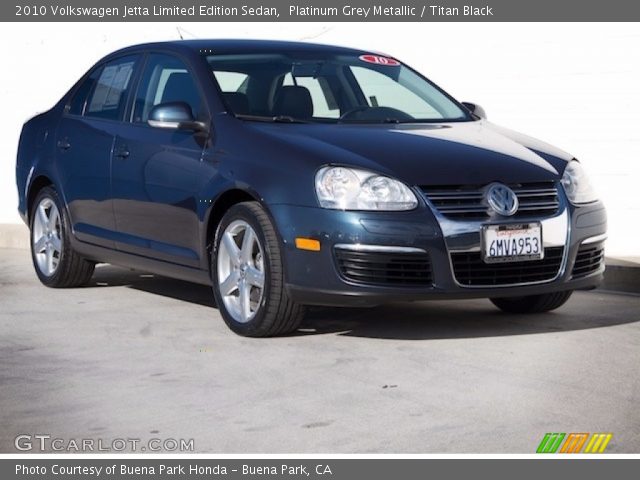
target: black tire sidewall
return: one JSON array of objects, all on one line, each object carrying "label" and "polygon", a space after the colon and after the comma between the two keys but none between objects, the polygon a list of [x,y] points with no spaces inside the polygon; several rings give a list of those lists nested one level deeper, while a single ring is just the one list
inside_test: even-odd
[{"label": "black tire sidewall", "polygon": [[[211,255],[211,274],[215,301],[223,319],[229,328],[237,334],[245,336],[254,336],[264,329],[263,322],[267,313],[267,309],[271,292],[271,281],[273,256],[264,234],[263,227],[250,209],[241,203],[230,208],[223,217],[218,226]],[[246,222],[252,227],[258,238],[264,256],[263,263],[265,281],[260,305],[255,315],[250,321],[243,323],[236,321],[226,308],[218,287],[217,253],[219,249],[222,234],[231,223],[236,220],[242,220]]]},{"label": "black tire sidewall", "polygon": [[543,294],[519,297],[495,298],[490,299],[497,307],[506,312],[517,314],[530,314],[545,313],[559,308],[565,304],[573,294],[572,290],[560,291]]}]

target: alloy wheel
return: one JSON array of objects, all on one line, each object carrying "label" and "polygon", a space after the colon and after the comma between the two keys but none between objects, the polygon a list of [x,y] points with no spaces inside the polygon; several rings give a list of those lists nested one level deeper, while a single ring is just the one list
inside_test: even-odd
[{"label": "alloy wheel", "polygon": [[39,203],[34,212],[35,217],[33,221],[32,236],[32,247],[37,266],[41,273],[49,277],[55,273],[59,265],[62,249],[61,222],[60,213],[55,203],[51,198],[45,197]]},{"label": "alloy wheel", "polygon": [[253,318],[259,309],[264,295],[265,280],[263,248],[257,235],[253,228],[245,220],[234,220],[224,231],[221,238],[217,255],[217,267],[218,289],[227,310],[234,320],[240,323],[247,323]]}]

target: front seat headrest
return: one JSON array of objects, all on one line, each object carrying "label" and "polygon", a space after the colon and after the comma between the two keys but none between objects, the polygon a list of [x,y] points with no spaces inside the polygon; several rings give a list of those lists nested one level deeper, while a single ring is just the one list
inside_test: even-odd
[{"label": "front seat headrest", "polygon": [[274,103],[273,112],[275,116],[283,115],[301,119],[306,119],[313,116],[313,105],[311,95],[308,89],[302,86],[284,86],[279,89],[276,95]]}]

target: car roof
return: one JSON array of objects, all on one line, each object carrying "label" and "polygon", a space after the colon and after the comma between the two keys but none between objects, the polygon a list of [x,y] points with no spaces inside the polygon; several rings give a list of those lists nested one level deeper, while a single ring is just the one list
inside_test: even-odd
[{"label": "car roof", "polygon": [[352,48],[303,42],[268,40],[224,39],[199,39],[197,40],[181,40],[140,44],[124,48],[112,53],[107,57],[148,50],[164,50],[188,53],[210,52],[214,54],[270,53],[287,52],[309,52],[343,54],[353,54],[376,53]]}]

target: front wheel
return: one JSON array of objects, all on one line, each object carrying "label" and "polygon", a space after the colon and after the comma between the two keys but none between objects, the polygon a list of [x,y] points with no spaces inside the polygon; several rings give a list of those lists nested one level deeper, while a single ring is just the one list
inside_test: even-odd
[{"label": "front wheel", "polygon": [[565,291],[536,295],[516,297],[494,298],[490,299],[492,303],[505,312],[522,314],[533,313],[540,313],[550,311],[558,308],[565,304],[571,296],[574,291]]},{"label": "front wheel", "polygon": [[293,302],[289,297],[285,289],[282,256],[276,232],[270,219],[263,207],[257,202],[243,202],[231,207],[223,217],[217,229],[211,257],[211,267],[215,298],[222,317],[231,330],[243,336],[261,337],[287,334],[297,329],[304,316],[304,307]]}]

